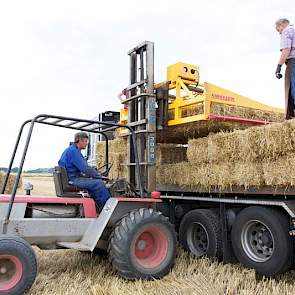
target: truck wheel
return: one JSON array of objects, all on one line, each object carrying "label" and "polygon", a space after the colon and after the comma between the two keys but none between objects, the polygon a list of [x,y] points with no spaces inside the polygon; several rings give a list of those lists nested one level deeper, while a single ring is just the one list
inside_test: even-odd
[{"label": "truck wheel", "polygon": [[254,268],[259,275],[270,276],[282,273],[286,271],[292,266],[293,260],[294,245],[292,239],[289,235],[289,223],[287,215],[284,214],[277,210],[273,209],[255,206],[242,210],[238,215],[233,225],[231,235],[233,248],[238,260],[247,267]]},{"label": "truck wheel", "polygon": [[100,257],[107,255],[107,251],[103,249],[97,248],[95,248],[92,252],[90,251],[80,251],[81,254],[87,256],[102,256]]},{"label": "truck wheel", "polygon": [[176,235],[173,226],[169,223],[168,219],[159,212],[152,209],[141,208],[132,211],[127,215],[123,217],[114,229],[111,235],[108,249],[109,257],[114,269],[123,277],[130,279],[145,279],[160,278],[167,274],[174,264],[176,253]]},{"label": "truck wheel", "polygon": [[0,235],[0,294],[18,295],[24,293],[31,288],[35,280],[37,272],[37,263],[35,254],[32,248],[24,239],[14,236]]},{"label": "truck wheel", "polygon": [[180,243],[186,251],[190,251],[193,254],[198,257],[206,256],[211,257],[215,257],[221,259],[223,254],[222,247],[222,233],[220,224],[220,220],[218,214],[212,210],[204,209],[197,209],[189,212],[184,216],[181,222],[179,230],[179,241]]}]

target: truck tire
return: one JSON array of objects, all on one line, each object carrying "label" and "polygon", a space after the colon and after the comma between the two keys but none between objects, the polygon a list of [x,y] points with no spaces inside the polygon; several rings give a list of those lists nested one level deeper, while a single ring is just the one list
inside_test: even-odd
[{"label": "truck tire", "polygon": [[23,239],[19,237],[6,235],[0,235],[0,294],[7,295],[19,295],[24,293],[30,289],[34,282],[37,274],[37,263],[35,254],[31,246]]},{"label": "truck tire", "polygon": [[100,256],[102,257],[107,255],[107,251],[104,249],[96,248],[95,247],[93,251],[80,251],[81,255],[90,256]]},{"label": "truck tire", "polygon": [[214,257],[218,259],[222,259],[223,254],[222,245],[222,234],[219,216],[215,211],[206,209],[197,209],[189,212],[184,216],[181,222],[179,230],[179,241],[182,246],[185,250],[190,252],[197,257],[207,256],[208,257]]},{"label": "truck tire", "polygon": [[110,262],[119,275],[128,279],[147,279],[160,278],[166,275],[175,263],[176,249],[176,234],[174,228],[167,219],[159,212],[152,209],[142,208],[132,211],[126,215],[118,222],[111,235],[108,249]]},{"label": "truck tire", "polygon": [[289,221],[287,215],[275,209],[257,206],[253,206],[242,210],[238,215],[233,225],[231,234],[233,249],[238,260],[244,265],[249,268],[254,268],[258,275],[267,276],[271,276],[285,272],[292,266],[294,258],[294,246],[292,238],[289,235]]}]

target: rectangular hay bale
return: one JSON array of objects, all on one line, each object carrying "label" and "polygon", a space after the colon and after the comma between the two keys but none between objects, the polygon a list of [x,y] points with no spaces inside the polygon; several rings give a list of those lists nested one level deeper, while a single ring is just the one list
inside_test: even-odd
[{"label": "rectangular hay bale", "polygon": [[156,151],[156,158],[157,164],[168,164],[177,163],[185,161],[187,161],[187,147],[182,145],[168,144],[157,144]]},{"label": "rectangular hay bale", "polygon": [[263,173],[266,185],[277,186],[283,186],[287,187],[291,186],[295,186],[295,153],[294,153],[289,154],[289,155],[281,157],[274,161],[268,162],[263,163]]},{"label": "rectangular hay bale", "polygon": [[[10,176],[9,176],[6,188],[5,193],[8,194],[12,192],[14,182],[16,178],[16,175],[14,174],[10,174]],[[0,173],[0,189],[2,189],[2,185],[3,185],[6,174],[1,172]],[[22,177],[21,177],[19,182],[18,187],[19,189],[22,185]]]},{"label": "rectangular hay bale", "polygon": [[160,184],[167,184],[165,185],[173,184],[181,186],[187,186],[193,188],[195,187],[207,190],[213,189],[223,189],[230,188],[233,186],[240,186],[244,187],[255,186],[262,186],[264,182],[262,170],[262,166],[256,163],[249,163],[246,165],[243,163],[221,163],[217,164],[211,163],[198,165],[185,162],[181,162],[183,163],[160,165],[157,166],[157,182]]},{"label": "rectangular hay bale", "polygon": [[295,122],[292,121],[286,122],[257,127],[252,127],[245,130],[238,130],[230,132],[221,132],[207,136],[209,137],[189,140],[187,153],[188,159],[191,163],[208,163],[233,162],[240,161],[238,162],[274,161],[280,157],[295,151]]}]

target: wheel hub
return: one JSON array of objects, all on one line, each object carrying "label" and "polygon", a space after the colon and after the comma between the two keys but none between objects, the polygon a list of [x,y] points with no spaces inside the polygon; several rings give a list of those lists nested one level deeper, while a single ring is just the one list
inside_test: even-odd
[{"label": "wheel hub", "polygon": [[12,278],[16,270],[15,267],[14,263],[8,259],[1,259],[0,262],[0,283],[3,282],[4,282]]},{"label": "wheel hub", "polygon": [[134,248],[134,257],[140,266],[146,268],[154,268],[159,266],[165,259],[167,254],[168,248],[168,242],[166,237],[163,232],[159,229],[155,227],[151,227],[146,229],[140,233],[135,241]]},{"label": "wheel hub", "polygon": [[191,252],[197,256],[201,256],[205,255],[208,249],[208,244],[209,246],[208,240],[209,240],[207,231],[206,230],[202,224],[196,222],[191,224],[187,232],[187,242]]},{"label": "wheel hub", "polygon": [[0,270],[0,274],[6,274],[7,272],[8,271],[6,266],[1,266]]},{"label": "wheel hub", "polygon": [[241,236],[241,240],[242,246],[245,252],[249,258],[256,262],[265,262],[270,259],[273,253],[274,249],[274,240],[271,232],[267,226],[263,223],[259,221],[249,221],[242,230]]},{"label": "wheel hub", "polygon": [[20,280],[22,276],[22,265],[20,261],[17,257],[10,255],[0,255],[0,291],[7,291],[14,287]]},{"label": "wheel hub", "polygon": [[260,242],[261,240],[262,245],[265,245],[267,247],[271,247],[272,245],[272,239],[269,232],[268,231],[264,231],[264,232],[261,237]]},{"label": "wheel hub", "polygon": [[145,249],[146,245],[146,241],[144,240],[139,240],[137,244],[137,248],[142,251]]}]

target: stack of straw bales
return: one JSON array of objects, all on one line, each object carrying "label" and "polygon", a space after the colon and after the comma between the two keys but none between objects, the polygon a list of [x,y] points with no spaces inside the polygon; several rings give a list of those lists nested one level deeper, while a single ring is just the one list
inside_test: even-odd
[{"label": "stack of straw bales", "polygon": [[[235,186],[246,187],[254,187],[269,186],[286,187],[295,186],[295,119],[281,123],[274,123],[270,125],[249,128],[245,130],[238,130],[231,132],[221,132],[204,137],[189,140],[187,149],[184,145],[170,144],[157,144],[157,184],[172,184],[207,190],[211,188],[218,188],[223,189]],[[127,166],[125,165],[127,157],[127,145],[126,140],[118,138],[110,142],[110,160],[114,165],[111,171],[110,177],[115,179],[127,176]],[[104,165],[104,143],[99,143],[98,146],[99,155],[98,166]]]},{"label": "stack of straw bales", "polygon": [[[16,176],[15,174],[10,174],[6,188],[5,193],[7,194],[11,193],[13,186]],[[2,186],[5,178],[5,174],[4,173],[0,173],[0,189],[2,189]],[[18,187],[21,187],[22,183],[22,179],[20,179]]]},{"label": "stack of straw bales", "polygon": [[294,168],[295,160],[295,120],[277,123],[261,127],[253,127],[246,130],[239,130],[227,133],[222,132],[203,138],[189,140],[187,154],[188,162],[183,162],[176,165],[166,165],[161,167],[161,173],[158,173],[158,182],[164,184],[172,184],[193,186],[206,188],[215,187],[223,188],[230,187],[235,185],[244,187],[269,185],[274,186],[295,186],[295,172]]},{"label": "stack of straw bales", "polygon": [[[109,141],[109,162],[113,164],[113,165],[110,171],[109,177],[113,179],[123,178],[127,178],[127,168],[126,164],[127,158],[127,143],[126,139],[122,138],[116,138],[116,139]],[[180,162],[187,161],[187,156],[186,152],[187,148],[181,145],[171,144],[158,144],[156,149],[157,159],[157,165],[172,164]],[[97,163],[97,167],[100,167],[105,164],[105,142],[99,142],[97,145],[98,158]]]}]

